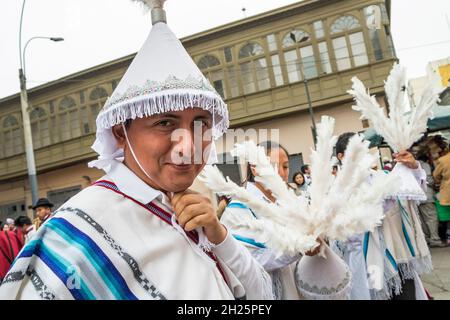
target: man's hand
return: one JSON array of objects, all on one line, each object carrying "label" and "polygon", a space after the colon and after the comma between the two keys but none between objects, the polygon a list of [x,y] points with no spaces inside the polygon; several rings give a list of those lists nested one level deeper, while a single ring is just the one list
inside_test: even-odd
[{"label": "man's hand", "polygon": [[418,163],[412,154],[413,153],[411,153],[407,151],[400,151],[399,153],[395,153],[393,154],[394,158],[394,161],[398,163],[402,163],[411,169],[416,169],[419,167]]},{"label": "man's hand", "polygon": [[197,228],[202,227],[206,236],[211,243],[218,244],[224,240],[227,234],[226,228],[220,223],[210,200],[206,197],[198,193],[188,190],[180,193],[176,193],[171,199],[171,203],[179,225],[187,231],[191,231]]}]

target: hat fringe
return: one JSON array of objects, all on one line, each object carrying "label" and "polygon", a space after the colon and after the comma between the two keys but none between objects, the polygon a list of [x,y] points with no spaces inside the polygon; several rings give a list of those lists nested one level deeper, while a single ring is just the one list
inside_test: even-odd
[{"label": "hat fringe", "polygon": [[345,286],[345,287],[336,292],[330,293],[329,290],[325,289],[320,290],[316,291],[312,291],[298,286],[298,289],[301,295],[307,300],[348,300],[350,299],[351,289],[351,281],[349,281]]},{"label": "hat fringe", "polygon": [[[210,112],[214,118],[214,137],[217,137],[226,132],[229,122],[226,105],[219,96],[205,94],[205,92],[179,92],[167,90],[163,93],[144,95],[117,104],[101,111],[97,118],[96,123],[98,129],[108,129],[118,124],[123,123],[127,120],[132,119],[148,117],[152,115],[185,110],[185,109],[197,107]],[[215,118],[219,116],[220,119]]]}]

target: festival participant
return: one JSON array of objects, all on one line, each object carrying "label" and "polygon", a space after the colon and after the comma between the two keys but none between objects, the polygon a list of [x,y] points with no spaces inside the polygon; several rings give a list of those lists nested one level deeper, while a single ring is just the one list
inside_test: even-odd
[{"label": "festival participant", "polygon": [[[417,205],[411,200],[391,199],[384,202],[385,218],[381,227],[377,228],[375,232],[353,236],[344,243],[338,243],[337,247],[350,267],[353,277],[352,292],[351,299],[362,300],[370,299],[372,293],[372,298],[393,299],[421,299],[426,297],[419,275],[431,268],[431,258],[420,223],[417,210]],[[394,154],[394,163],[401,162],[409,168],[422,187],[426,187],[426,174],[410,152],[404,151]],[[345,150],[351,137],[357,133],[350,132],[340,135],[336,146],[337,160],[342,161],[345,155]],[[373,289],[373,284],[380,279],[384,281],[382,290]],[[379,279],[376,278],[384,273],[384,276]],[[377,270],[384,271],[377,274]]]},{"label": "festival participant", "polygon": [[[279,258],[275,252],[261,243],[255,241],[252,232],[238,226],[229,219],[231,213],[241,215],[247,215],[252,216],[257,220],[259,214],[242,203],[232,199],[232,200],[223,213],[221,220],[233,234],[234,237],[243,243],[271,276],[275,298],[279,300],[294,299],[301,299],[296,285],[295,272],[295,267],[301,256],[300,254],[296,255],[281,255]],[[289,162],[288,153],[284,147],[273,141],[267,141],[260,144],[265,150],[271,161],[278,169],[278,173],[286,183],[289,176]],[[247,192],[267,202],[277,203],[271,192],[260,183],[255,181],[256,170],[249,164],[247,166],[247,178],[245,182]],[[316,255],[319,249],[309,253],[311,255]]]},{"label": "festival participant", "polygon": [[385,90],[389,104],[389,111],[387,115],[375,98],[369,94],[363,83],[356,76],[352,80],[353,84],[352,89],[348,91],[354,98],[356,103],[352,109],[361,112],[362,118],[369,119],[377,133],[382,136],[394,152],[394,166],[389,175],[394,175],[398,177],[397,190],[387,196],[384,205],[385,216],[381,227],[377,228],[374,232],[365,234],[362,246],[367,267],[370,287],[376,289],[371,292],[373,298],[378,299],[409,300],[428,299],[419,276],[432,270],[431,255],[426,242],[425,236],[422,230],[417,207],[420,202],[426,200],[426,174],[409,150],[413,144],[421,138],[427,129],[428,120],[432,115],[432,109],[438,100],[440,91],[439,79],[435,77],[428,82],[417,105],[409,115],[406,111],[409,101],[406,89],[408,85],[405,68],[395,63],[385,83]]}]

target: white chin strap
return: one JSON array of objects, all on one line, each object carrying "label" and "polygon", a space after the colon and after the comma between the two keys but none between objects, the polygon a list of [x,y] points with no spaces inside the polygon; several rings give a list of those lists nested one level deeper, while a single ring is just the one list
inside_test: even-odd
[{"label": "white chin strap", "polygon": [[148,174],[139,161],[133,149],[128,137],[126,128],[124,124],[125,123],[122,123],[122,127],[124,132],[127,143],[130,149],[132,155],[134,159],[143,173],[147,176],[146,177],[152,181],[154,181],[154,179]]},{"label": "white chin strap", "polygon": [[[205,251],[210,251],[215,245],[209,242],[201,227],[196,229],[199,235],[199,241],[196,245],[186,234],[186,233],[176,220],[175,214],[172,214],[171,218],[171,222],[173,226],[180,234],[184,236],[187,241],[192,248],[199,256],[205,260],[214,268],[215,264],[205,253]],[[132,147],[128,137],[126,128],[123,122],[122,125],[127,143],[129,147],[133,157],[139,167],[150,180],[154,181],[150,176],[144,169],[137,158]],[[170,191],[171,198],[174,194]]]}]

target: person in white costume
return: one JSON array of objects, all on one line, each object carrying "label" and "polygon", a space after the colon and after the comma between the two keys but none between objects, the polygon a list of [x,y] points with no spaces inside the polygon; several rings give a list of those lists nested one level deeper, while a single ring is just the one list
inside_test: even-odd
[{"label": "person in white costume", "polygon": [[[351,300],[388,299],[426,299],[426,294],[421,281],[418,275],[430,269],[431,263],[429,252],[424,241],[424,236],[417,218],[417,212],[414,208],[413,200],[385,200],[384,206],[385,218],[382,225],[373,232],[369,232],[353,236],[345,242],[333,242],[333,249],[340,254],[349,266],[352,273],[352,287]],[[409,152],[404,151],[394,155],[395,162],[405,164],[411,171],[419,184],[424,186],[426,175],[420,165]],[[349,132],[340,135],[336,144],[336,154],[339,161],[343,160],[349,139],[357,133]],[[405,227],[406,222],[411,227]],[[378,286],[375,282],[381,282]]]},{"label": "person in white costume", "polygon": [[42,227],[21,252],[0,286],[0,299],[261,299],[273,299],[271,278],[250,254],[219,221],[211,204],[207,198],[188,189],[207,161],[213,162],[215,154],[213,138],[221,136],[228,126],[228,114],[227,107],[199,70],[179,41],[167,26],[162,1],[151,1],[153,27],[148,38],[97,118],[97,134],[93,148],[100,156],[89,165],[105,170],[105,176],[64,203]]},{"label": "person in white costume", "polygon": [[[274,294],[277,300],[287,300],[302,299],[297,289],[295,271],[296,265],[301,257],[300,253],[293,256],[284,254],[277,258],[277,253],[264,245],[254,240],[254,235],[250,230],[238,226],[230,220],[230,214],[249,215],[258,220],[258,213],[250,209],[247,205],[232,199],[224,211],[221,218],[221,222],[225,224],[235,238],[244,244],[252,254],[272,277],[272,281]],[[289,164],[288,153],[282,146],[275,142],[271,141],[260,143],[264,148],[272,163],[277,165],[278,173],[286,183],[289,175]],[[253,195],[267,202],[276,202],[270,191],[264,188],[262,184],[255,181],[254,177],[256,172],[249,163],[247,169],[246,190]],[[319,247],[314,251],[307,254],[314,255],[319,252]]]}]

